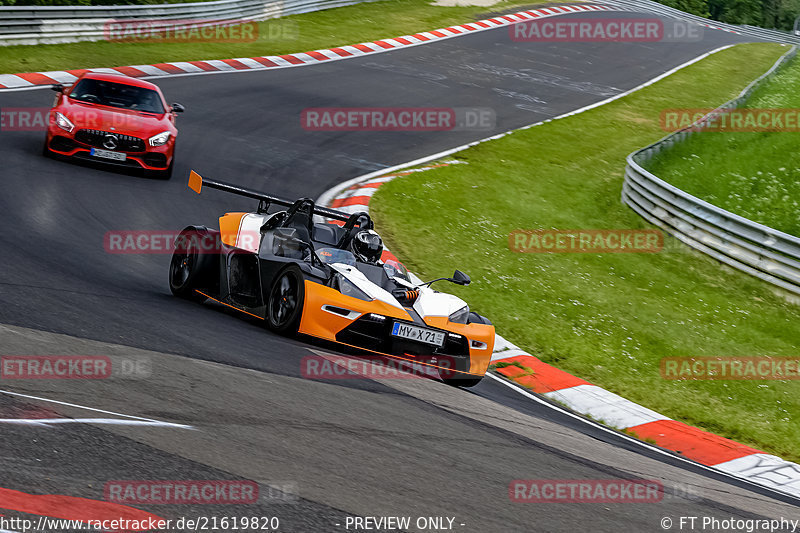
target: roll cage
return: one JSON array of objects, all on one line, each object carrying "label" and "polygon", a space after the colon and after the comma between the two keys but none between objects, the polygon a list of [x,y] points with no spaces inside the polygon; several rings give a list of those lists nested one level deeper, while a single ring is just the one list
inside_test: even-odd
[{"label": "roll cage", "polygon": [[[311,198],[303,198],[293,201],[229,183],[205,179],[192,170],[189,180],[189,187],[199,194],[204,186],[245,197],[259,200],[257,214],[269,214],[270,207],[277,206],[288,208],[274,213],[260,228],[262,232],[284,228],[296,230],[293,232],[274,232],[283,239],[297,239],[315,250],[321,247],[334,247],[340,249],[346,249],[356,232],[365,229],[374,229],[374,224],[367,212],[358,212],[351,214],[319,206]],[[314,222],[316,216],[343,222],[341,226],[335,224]],[[319,261],[312,252],[312,261]]]}]

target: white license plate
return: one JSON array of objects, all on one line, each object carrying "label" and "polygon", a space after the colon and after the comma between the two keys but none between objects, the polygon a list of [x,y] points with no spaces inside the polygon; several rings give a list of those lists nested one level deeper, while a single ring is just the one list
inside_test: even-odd
[{"label": "white license plate", "polygon": [[391,334],[394,336],[400,337],[437,346],[442,346],[444,342],[444,332],[437,331],[419,327],[399,322],[395,322]]},{"label": "white license plate", "polygon": [[126,154],[124,153],[116,152],[94,148],[89,151],[91,155],[96,157],[114,160],[119,161],[126,161]]}]

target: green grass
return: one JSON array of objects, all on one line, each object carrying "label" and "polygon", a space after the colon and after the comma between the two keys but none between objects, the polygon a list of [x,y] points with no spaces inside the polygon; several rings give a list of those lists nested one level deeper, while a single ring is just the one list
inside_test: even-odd
[{"label": "green grass", "polygon": [[746,44],[722,51],[630,96],[573,117],[554,121],[458,152],[459,164],[411,174],[382,186],[371,202],[371,211],[390,248],[424,279],[446,275],[459,267],[473,277],[470,287],[444,286],[467,300],[473,309],[491,318],[502,335],[545,361],[674,418],[795,461],[800,459],[800,382],[668,381],[660,377],[659,360],[664,357],[713,356],[800,356],[800,310],[757,279],[729,269],[668,239],[668,252],[645,254],[518,254],[508,250],[508,234],[516,228],[651,228],[620,201],[625,155],[663,136],[658,123],[660,109],[680,107],[713,107],[735,96],[747,83],[767,70],[787,48],[772,44]]},{"label": "green grass", "polygon": [[[700,132],[660,154],[647,164],[647,168],[666,181],[710,203],[750,219],[793,235],[800,236],[800,152],[797,148],[800,143],[800,132]],[[774,77],[758,88],[744,107],[749,108],[773,109],[777,108],[800,109],[800,60],[796,58]]]},{"label": "green grass", "polygon": [[524,2],[504,1],[487,8],[474,6],[454,7],[433,6],[428,0],[390,0],[365,3],[266,21],[258,24],[257,39],[251,42],[213,42],[167,43],[155,42],[125,43],[104,41],[49,45],[3,47],[0,56],[0,73],[15,73],[160,63],[165,62],[264,56],[308,51],[417,33],[490,17],[489,12],[512,10],[517,11],[543,3],[536,0]]}]

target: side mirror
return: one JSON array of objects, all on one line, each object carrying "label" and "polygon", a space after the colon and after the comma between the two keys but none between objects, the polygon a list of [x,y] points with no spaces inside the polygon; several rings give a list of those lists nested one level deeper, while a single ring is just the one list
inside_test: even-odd
[{"label": "side mirror", "polygon": [[468,275],[459,270],[455,270],[452,278],[437,278],[428,282],[422,284],[423,286],[427,285],[428,286],[437,281],[449,281],[456,284],[464,286],[469,285],[471,281]]},{"label": "side mirror", "polygon": [[182,104],[178,103],[173,103],[171,107],[171,110],[176,113],[181,113],[185,111],[185,107]]},{"label": "side mirror", "polygon": [[455,271],[451,280],[454,283],[465,286],[470,284],[471,280],[468,275],[459,270],[455,270]]},{"label": "side mirror", "polygon": [[63,94],[65,90],[65,86],[62,84],[53,84],[55,85],[51,85],[51,90],[58,92]]}]

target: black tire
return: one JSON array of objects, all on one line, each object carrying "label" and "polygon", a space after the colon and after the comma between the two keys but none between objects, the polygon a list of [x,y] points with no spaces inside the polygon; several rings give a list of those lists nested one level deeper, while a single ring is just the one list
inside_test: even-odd
[{"label": "black tire", "polygon": [[204,301],[205,297],[197,293],[195,289],[203,289],[213,285],[217,271],[214,261],[219,259],[212,251],[202,251],[197,243],[207,241],[209,237],[214,237],[212,233],[196,230],[184,230],[179,236],[170,264],[169,273],[169,281],[171,292],[176,296],[197,301]]},{"label": "black tire", "polygon": [[164,170],[156,170],[144,169],[142,175],[147,178],[153,179],[168,180],[172,177],[173,171],[174,158],[169,167]]},{"label": "black tire", "polygon": [[166,170],[159,173],[159,177],[164,180],[170,180],[173,174],[173,167],[174,169],[176,143],[173,145],[172,156],[170,164]]},{"label": "black tire", "polygon": [[452,386],[461,387],[472,387],[476,385],[482,381],[483,377],[469,377],[447,378],[443,378],[444,383]]},{"label": "black tire", "polygon": [[297,334],[302,315],[304,300],[304,279],[300,270],[296,265],[289,265],[276,276],[270,290],[265,313],[265,323],[269,329],[279,334],[289,336]]},{"label": "black tire", "polygon": [[44,140],[42,147],[42,156],[46,158],[53,158],[53,155],[48,146],[47,139]]},{"label": "black tire", "polygon": [[174,162],[174,156],[169,166],[166,170],[159,173],[159,177],[164,180],[170,180],[173,174]]}]

